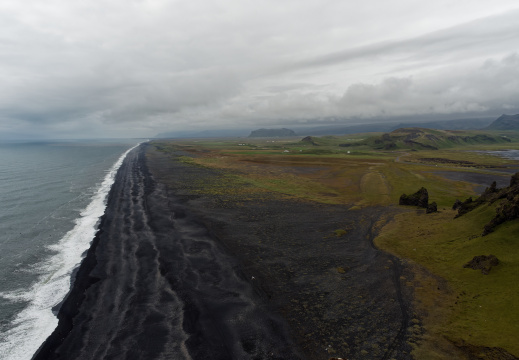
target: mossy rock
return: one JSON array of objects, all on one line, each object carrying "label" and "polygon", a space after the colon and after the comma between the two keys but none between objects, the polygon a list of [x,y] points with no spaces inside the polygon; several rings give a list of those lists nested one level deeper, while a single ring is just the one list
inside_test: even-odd
[{"label": "mossy rock", "polygon": [[422,187],[415,193],[410,195],[402,194],[399,201],[399,205],[407,205],[416,206],[424,208],[427,208],[428,204],[428,192],[426,188]]}]

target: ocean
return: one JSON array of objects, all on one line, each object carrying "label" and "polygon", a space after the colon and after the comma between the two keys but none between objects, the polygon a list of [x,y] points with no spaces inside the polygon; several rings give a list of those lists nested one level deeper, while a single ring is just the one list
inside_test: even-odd
[{"label": "ocean", "polygon": [[0,358],[6,360],[17,360],[30,359],[57,325],[56,311],[60,303],[69,291],[71,276],[80,263],[96,232],[100,216],[104,213],[107,195],[114,181],[114,177],[127,152],[138,144],[138,140],[118,140],[22,142],[0,143]]}]

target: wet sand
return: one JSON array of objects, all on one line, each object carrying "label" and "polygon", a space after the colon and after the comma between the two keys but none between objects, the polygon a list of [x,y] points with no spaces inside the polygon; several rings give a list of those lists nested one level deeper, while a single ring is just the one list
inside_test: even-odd
[{"label": "wet sand", "polygon": [[[59,311],[60,325],[39,351],[35,359],[326,359],[333,357],[356,359],[411,359],[408,328],[412,325],[411,293],[403,284],[410,273],[398,259],[375,248],[372,243],[379,220],[389,218],[397,208],[368,208],[350,211],[346,206],[325,205],[279,198],[274,194],[247,196],[238,194],[200,195],[197,190],[204,181],[218,182],[223,173],[179,162],[177,155],[158,152],[152,145],[145,144],[130,153],[118,173],[100,231],[79,271],[72,291]],[[339,237],[333,234],[336,229],[346,229],[346,235]]]}]

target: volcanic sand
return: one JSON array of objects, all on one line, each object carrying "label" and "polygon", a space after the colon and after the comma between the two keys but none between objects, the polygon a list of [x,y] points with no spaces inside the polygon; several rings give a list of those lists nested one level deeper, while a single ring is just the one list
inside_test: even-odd
[{"label": "volcanic sand", "polygon": [[[329,205],[295,199],[268,192],[245,194],[241,191],[220,193],[199,192],[201,186],[225,181],[225,172],[193,165],[179,160],[186,153],[161,153],[151,145],[147,148],[147,163],[156,182],[164,185],[170,204],[175,204],[198,220],[215,239],[215,243],[237,261],[239,270],[254,288],[260,302],[285,319],[291,336],[299,352],[308,359],[326,359],[333,357],[360,359],[411,359],[409,342],[415,336],[407,331],[409,327],[416,324],[411,308],[411,293],[403,284],[411,274],[396,257],[376,249],[372,242],[378,230],[399,209],[391,207],[368,207],[351,209],[349,205]],[[363,180],[378,184],[383,182],[379,174]]]}]

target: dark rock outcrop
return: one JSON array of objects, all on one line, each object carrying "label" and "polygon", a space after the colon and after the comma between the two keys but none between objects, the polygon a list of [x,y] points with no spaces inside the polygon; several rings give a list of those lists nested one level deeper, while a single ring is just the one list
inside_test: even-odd
[{"label": "dark rock outcrop", "polygon": [[509,193],[505,202],[499,206],[496,210],[496,216],[488,223],[484,226],[484,230],[482,235],[484,236],[494,231],[495,227],[507,221],[513,220],[519,218],[519,194],[514,195]]},{"label": "dark rock outcrop", "polygon": [[462,203],[459,199],[456,199],[456,200],[452,207],[453,210],[457,210],[461,207]]},{"label": "dark rock outcrop", "polygon": [[484,192],[475,201],[471,197],[467,199],[462,203],[457,199],[453,207],[454,210],[458,209],[458,214],[454,217],[458,217],[471,211],[480,205],[486,202],[488,203],[492,203],[500,198],[500,191],[497,187],[496,180],[490,186],[486,188]]},{"label": "dark rock outcrop", "polygon": [[496,193],[498,190],[496,181],[493,181],[490,187],[486,188],[485,192],[483,193],[487,194]]},{"label": "dark rock outcrop", "polygon": [[476,256],[462,267],[466,268],[470,268],[476,270],[481,270],[482,274],[488,275],[492,267],[496,266],[500,263],[496,256],[492,255],[484,256],[486,255],[479,255],[481,256]]},{"label": "dark rock outcrop", "polygon": [[402,194],[399,201],[399,205],[407,205],[416,206],[424,208],[427,208],[428,204],[428,194],[427,190],[423,187],[422,187],[415,193],[410,195]]},{"label": "dark rock outcrop", "polygon": [[397,148],[397,144],[393,142],[389,142],[391,143],[386,143],[384,146],[384,150],[393,150]]},{"label": "dark rock outcrop", "polygon": [[461,216],[471,211],[482,204],[486,204],[490,205],[498,201],[500,201],[498,206],[496,208],[496,216],[488,223],[484,227],[482,235],[484,236],[494,231],[495,227],[505,222],[519,218],[519,173],[516,173],[511,177],[510,186],[502,189],[498,188],[495,181],[475,200],[469,198],[459,205],[459,200],[453,205],[453,209],[458,209],[458,213],[455,217]]},{"label": "dark rock outcrop", "polygon": [[423,144],[422,143],[415,141],[406,139],[405,141],[404,139],[404,144],[412,148],[425,149],[434,150],[438,150],[438,147],[432,146],[433,145]]},{"label": "dark rock outcrop", "polygon": [[300,141],[303,143],[307,144],[311,144],[313,146],[318,146],[318,145],[311,136],[307,136],[305,137]]},{"label": "dark rock outcrop", "polygon": [[460,202],[458,199],[453,206],[453,209],[455,209],[455,206],[458,211],[458,212],[455,217],[456,218],[465,214],[471,211],[479,205],[481,203],[474,202],[471,196],[465,200],[466,201]]},{"label": "dark rock outcrop", "polygon": [[429,203],[426,209],[426,212],[427,214],[437,212],[437,206],[436,202],[432,202],[430,205]]},{"label": "dark rock outcrop", "polygon": [[514,173],[516,174],[512,175],[510,183],[509,187],[510,185],[510,187],[514,187],[518,185],[519,185],[519,173]]}]

